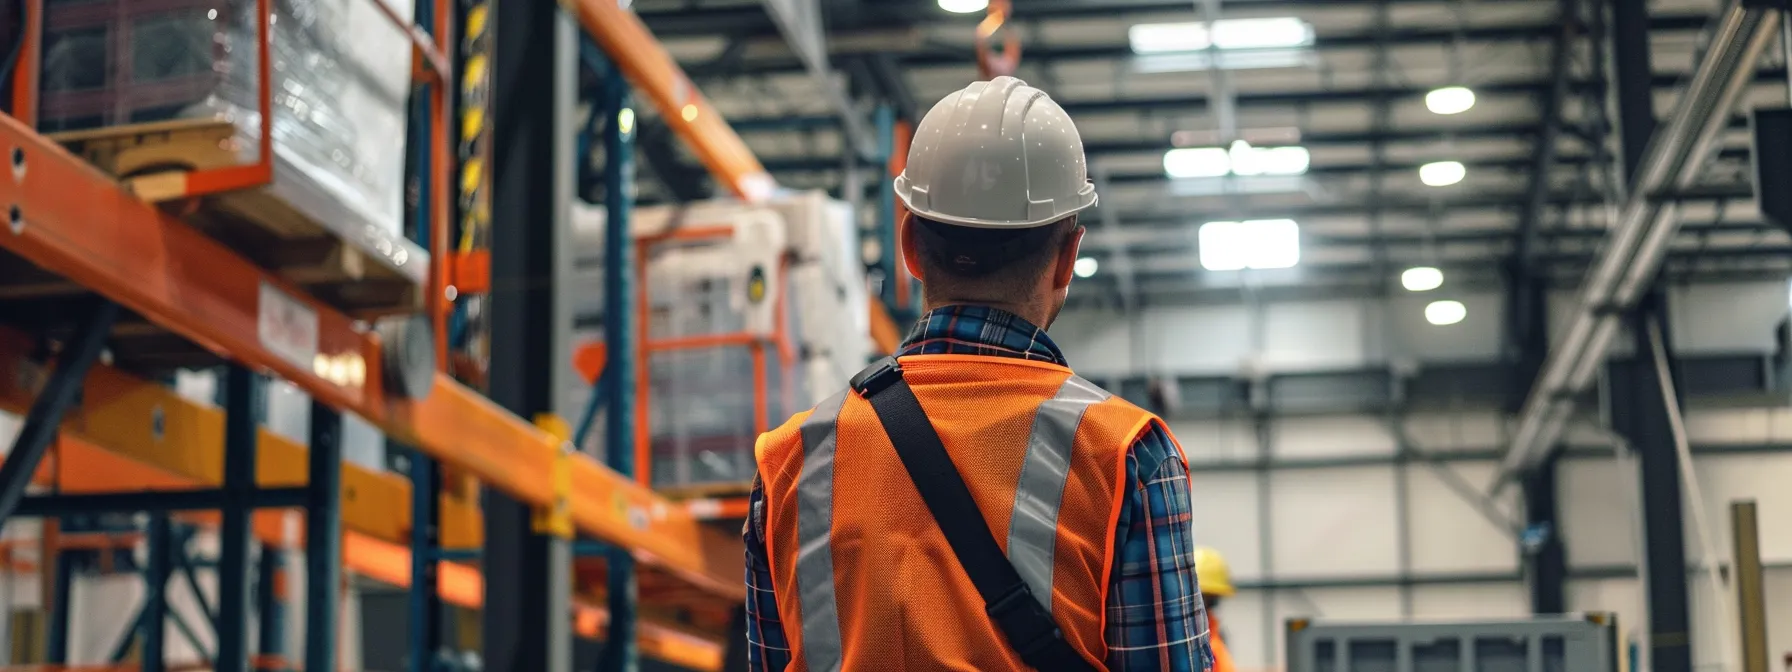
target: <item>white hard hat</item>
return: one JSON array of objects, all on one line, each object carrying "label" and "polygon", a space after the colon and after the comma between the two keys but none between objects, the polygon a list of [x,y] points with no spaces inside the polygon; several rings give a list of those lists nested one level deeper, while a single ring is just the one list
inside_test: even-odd
[{"label": "white hard hat", "polygon": [[949,224],[983,228],[1030,228],[1054,222],[1096,205],[1098,196],[1088,178],[1081,136],[1066,112],[1043,92],[1013,77],[1002,76],[986,82],[977,82],[944,98],[927,113],[915,131],[905,170],[894,182],[895,193],[915,215]]}]

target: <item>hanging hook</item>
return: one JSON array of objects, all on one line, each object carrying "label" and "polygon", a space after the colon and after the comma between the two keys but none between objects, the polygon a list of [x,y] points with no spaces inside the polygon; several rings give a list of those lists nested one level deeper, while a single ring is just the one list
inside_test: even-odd
[{"label": "hanging hook", "polygon": [[1010,0],[990,0],[987,10],[987,16],[977,26],[975,48],[981,78],[985,80],[1000,76],[1013,76],[1017,70],[1021,54],[1020,38],[1016,30],[1008,29],[1000,53],[991,48],[992,37],[1004,26],[1010,12]]}]

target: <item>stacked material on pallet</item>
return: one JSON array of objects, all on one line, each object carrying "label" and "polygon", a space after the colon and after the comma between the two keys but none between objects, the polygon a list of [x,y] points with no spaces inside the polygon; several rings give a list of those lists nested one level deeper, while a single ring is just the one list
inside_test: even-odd
[{"label": "stacked material on pallet", "polygon": [[[409,0],[274,0],[271,22],[272,94],[275,164],[273,195],[345,237],[367,230],[398,236],[401,230],[410,44],[407,35],[385,18],[373,3],[384,1],[403,18],[411,15]],[[151,3],[138,0],[51,0],[46,7],[40,128],[50,132],[182,119],[209,118],[229,121],[237,127],[236,145],[244,162],[258,161],[259,124],[256,0],[171,0]]]}]

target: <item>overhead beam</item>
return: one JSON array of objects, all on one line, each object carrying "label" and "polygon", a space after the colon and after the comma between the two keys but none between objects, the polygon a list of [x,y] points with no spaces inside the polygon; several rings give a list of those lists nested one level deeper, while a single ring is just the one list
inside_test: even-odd
[{"label": "overhead beam", "polygon": [[1703,171],[1698,170],[1730,118],[1730,112],[1753,77],[1758,59],[1777,34],[1781,12],[1743,0],[1734,0],[1723,9],[1709,47],[1674,109],[1649,139],[1646,153],[1635,164],[1636,181],[1613,224],[1611,239],[1594,262],[1574,313],[1528,400],[1505,454],[1496,489],[1548,456],[1573,410],[1573,393],[1587,388],[1618,332],[1618,315],[1635,304],[1648,285],[1679,223],[1676,208],[1655,199],[1657,191],[1691,188]]},{"label": "overhead beam", "polygon": [[[1374,48],[1383,38],[1390,48],[1447,45],[1460,41],[1484,43],[1525,43],[1549,41],[1557,31],[1554,23],[1537,22],[1520,24],[1457,28],[1426,25],[1396,26],[1384,33],[1368,30],[1316,34],[1312,49],[1319,53]],[[904,68],[964,67],[973,61],[970,45],[944,45],[924,40],[918,33],[900,34],[892,48],[909,47],[887,54]],[[1078,61],[1125,60],[1135,56],[1128,43],[1062,45],[1042,44],[1026,48],[1027,64],[1055,64]],[[687,15],[649,25],[661,37],[730,35],[760,44],[777,40],[777,33],[768,26],[745,33],[724,17],[707,24]],[[903,23],[886,20],[864,23],[845,23],[832,28],[843,37],[833,56],[840,57],[867,49],[865,45],[852,45],[849,36],[877,36],[877,42],[888,42],[893,30],[902,30]],[[807,65],[795,54],[773,54],[740,60],[731,71],[735,74],[783,74],[803,72]],[[1693,12],[1657,16],[1650,21],[1651,30],[1663,33],[1693,33],[1704,29],[1710,16]],[[1048,18],[1030,12],[1016,15],[1022,21]],[[692,61],[685,66],[696,73],[698,64]]]},{"label": "overhead beam", "polygon": [[[638,12],[641,18],[660,38],[694,35],[772,35],[777,27],[764,12],[751,5],[730,4],[725,7],[698,6],[666,7]],[[1131,14],[1189,12],[1193,4],[1187,0],[1022,0],[1016,3],[1015,16],[1022,19],[1073,19]],[[829,11],[827,27],[832,30],[928,22],[945,23],[954,19],[930,0],[879,0],[874,2],[839,3]],[[1376,0],[1226,0],[1220,4],[1223,11],[1249,10],[1254,12],[1289,13],[1374,4]],[[1441,0],[1390,0],[1390,4],[1453,6],[1456,2]],[[1544,0],[1483,0],[1484,4],[1545,4]]]}]

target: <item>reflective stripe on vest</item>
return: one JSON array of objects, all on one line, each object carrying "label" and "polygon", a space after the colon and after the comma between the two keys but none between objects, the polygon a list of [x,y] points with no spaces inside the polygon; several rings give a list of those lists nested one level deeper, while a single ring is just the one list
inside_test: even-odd
[{"label": "reflective stripe on vest", "polygon": [[800,542],[797,552],[796,571],[803,617],[801,623],[806,657],[812,670],[837,670],[842,662],[841,637],[834,585],[833,559],[829,540],[832,523],[832,508],[837,421],[850,389],[823,401],[803,423],[800,430],[804,453],[798,484],[798,534]]},{"label": "reflective stripe on vest", "polygon": [[1060,504],[1069,469],[1070,456],[1077,430],[1084,414],[1091,405],[1104,401],[1111,395],[1087,381],[1072,374],[1064,383],[1054,398],[1041,404],[1034,419],[1016,493],[1006,553],[1022,578],[1049,613],[1052,608],[1052,580]]},{"label": "reflective stripe on vest", "polygon": [[[1112,395],[1074,374],[1064,381],[1057,394],[1040,405],[1034,419],[1014,501],[1006,553],[1035,596],[1051,611],[1053,598],[1052,584],[1061,498],[1069,474],[1070,456],[1081,420],[1089,407],[1108,399]],[[803,459],[797,486],[799,505],[796,574],[802,609],[803,654],[810,670],[838,670],[843,656],[834,584],[833,559],[830,545],[837,422],[849,390],[824,401],[800,425]]]}]

